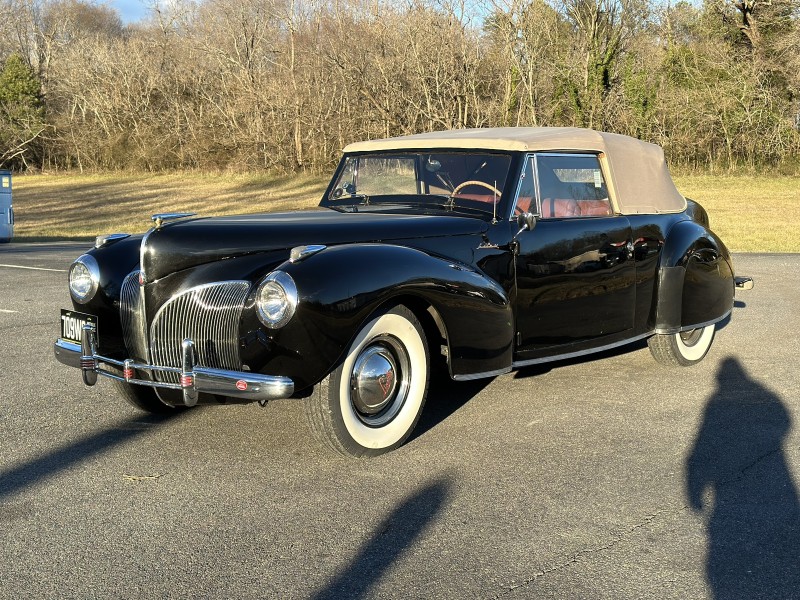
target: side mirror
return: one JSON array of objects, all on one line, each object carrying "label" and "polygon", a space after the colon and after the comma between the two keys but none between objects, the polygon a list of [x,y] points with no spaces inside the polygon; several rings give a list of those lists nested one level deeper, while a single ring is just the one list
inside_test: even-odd
[{"label": "side mirror", "polygon": [[517,221],[519,228],[519,230],[515,237],[519,236],[523,231],[533,231],[536,225],[537,221],[536,216],[530,212],[526,212],[521,214],[517,217]]},{"label": "side mirror", "polygon": [[441,162],[431,157],[429,157],[425,164],[425,168],[428,172],[432,173],[436,173],[442,168]]},{"label": "side mirror", "polygon": [[533,231],[537,222],[536,216],[530,212],[521,213],[517,218],[517,222],[519,229],[517,233],[513,237],[509,245],[509,246],[516,255],[519,251],[519,242],[517,241],[520,235],[525,231]]}]

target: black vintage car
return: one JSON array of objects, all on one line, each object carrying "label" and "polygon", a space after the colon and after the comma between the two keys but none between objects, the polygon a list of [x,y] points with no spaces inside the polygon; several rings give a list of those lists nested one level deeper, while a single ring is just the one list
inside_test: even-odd
[{"label": "black vintage car", "polygon": [[203,403],[249,402],[294,397],[304,404],[313,432],[337,451],[356,456],[376,455],[400,446],[416,425],[426,400],[432,359],[442,358],[455,381],[491,377],[525,366],[595,352],[646,338],[656,360],[671,365],[691,365],[703,359],[712,342],[716,325],[731,313],[735,287],[752,287],[750,278],[735,278],[729,251],[710,229],[705,210],[676,191],[659,147],[624,136],[571,128],[511,128],[447,131],[348,145],[317,211],[208,218],[184,214],[154,215],[155,226],[143,235],[114,234],[97,238],[96,247],[73,262],[68,275],[73,308],[62,312],[62,334],[54,346],[57,359],[82,370],[84,383],[94,386],[99,375],[112,380],[121,396],[145,411],[168,411]]}]

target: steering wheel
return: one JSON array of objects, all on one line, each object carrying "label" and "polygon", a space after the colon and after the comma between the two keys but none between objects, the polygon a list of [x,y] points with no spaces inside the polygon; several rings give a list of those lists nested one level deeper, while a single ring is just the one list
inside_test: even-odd
[{"label": "steering wheel", "polygon": [[462,183],[455,187],[451,193],[451,197],[456,195],[464,188],[470,185],[476,185],[484,187],[490,190],[495,193],[498,198],[502,195],[502,192],[492,185],[482,181],[476,180],[469,180]]}]

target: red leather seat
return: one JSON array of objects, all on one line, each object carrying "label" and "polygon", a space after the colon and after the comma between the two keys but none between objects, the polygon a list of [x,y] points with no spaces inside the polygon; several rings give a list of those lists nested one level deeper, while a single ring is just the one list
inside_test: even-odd
[{"label": "red leather seat", "polygon": [[583,200],[578,202],[580,213],[583,216],[608,216],[612,214],[610,203],[606,200]]},{"label": "red leather seat", "polygon": [[570,199],[553,199],[545,198],[542,203],[542,218],[562,218],[580,216],[581,212],[577,201]]},{"label": "red leather seat", "polygon": [[531,208],[533,204],[533,197],[520,196],[517,201],[516,209],[516,213],[519,214],[529,212],[531,212]]},{"label": "red leather seat", "polygon": [[[611,209],[610,204],[607,200],[592,200],[578,201],[571,199],[557,199],[545,198],[542,203],[542,218],[564,218],[582,216],[609,216],[613,214]],[[517,202],[517,214],[530,211],[533,204],[533,199],[529,197],[524,197],[520,196]]]}]

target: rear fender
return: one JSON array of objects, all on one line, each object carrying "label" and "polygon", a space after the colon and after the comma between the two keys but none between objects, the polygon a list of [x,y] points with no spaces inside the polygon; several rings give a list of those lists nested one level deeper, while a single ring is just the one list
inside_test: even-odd
[{"label": "rear fender", "polygon": [[733,305],[734,282],[730,254],[721,240],[701,223],[689,220],[676,223],[669,231],[662,254],[658,275],[657,292],[651,320],[657,333],[671,333],[706,325],[722,320],[730,313]]}]

